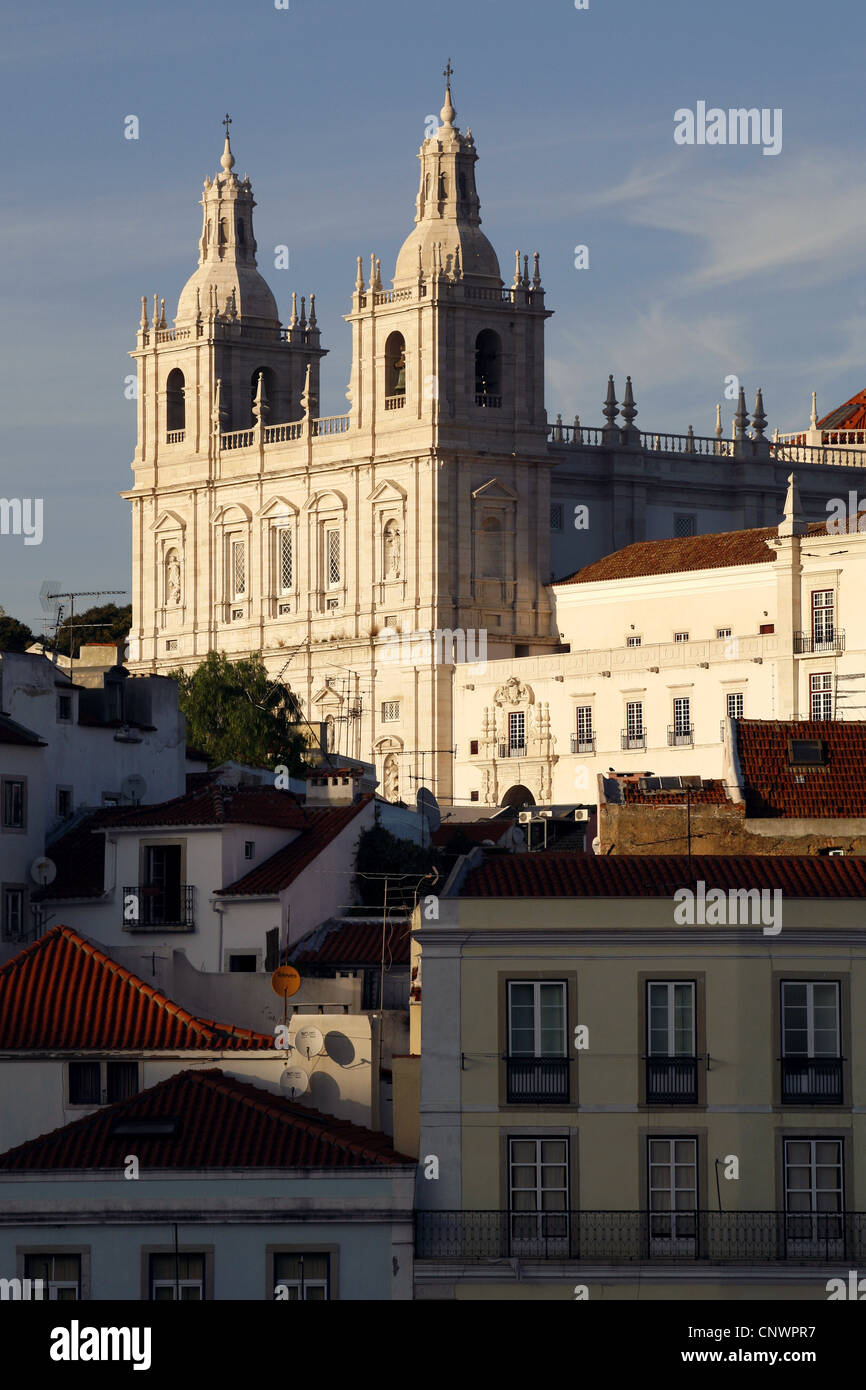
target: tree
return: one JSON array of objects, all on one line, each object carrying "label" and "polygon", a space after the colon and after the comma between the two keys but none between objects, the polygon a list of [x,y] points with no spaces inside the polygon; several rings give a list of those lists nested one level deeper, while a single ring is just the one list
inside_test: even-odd
[{"label": "tree", "polygon": [[25,652],[30,645],[36,640],[28,627],[24,624],[7,614],[5,609],[0,606],[0,651],[15,652]]},{"label": "tree", "polygon": [[56,651],[61,656],[69,656],[78,657],[82,644],[118,642],[125,638],[131,627],[131,604],[120,607],[112,603],[98,605],[66,617],[57,630],[56,639]]},{"label": "tree", "polygon": [[260,767],[286,766],[290,772],[297,772],[302,765],[305,742],[296,726],[302,717],[297,699],[289,687],[270,678],[259,653],[233,663],[224,654],[211,651],[204,662],[192,672],[178,671],[171,673],[178,684],[180,709],[186,717],[187,744],[206,753],[219,763],[229,760]]},{"label": "tree", "polygon": [[394,877],[388,881],[388,902],[395,907],[413,905],[417,883],[437,865],[439,857],[435,849],[423,849],[415,843],[397,837],[379,824],[362,832],[359,838],[356,856],[354,887],[362,903],[368,906],[383,906],[385,881],[380,877],[365,877],[364,874],[379,875],[388,874]]}]

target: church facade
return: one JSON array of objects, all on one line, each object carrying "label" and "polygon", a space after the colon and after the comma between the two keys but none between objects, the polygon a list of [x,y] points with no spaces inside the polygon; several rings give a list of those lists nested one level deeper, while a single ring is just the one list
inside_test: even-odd
[{"label": "church facade", "polygon": [[[637,540],[776,525],[794,458],[805,515],[821,518],[829,499],[846,495],[861,477],[862,441],[829,445],[820,433],[769,441],[760,392],[750,421],[741,390],[732,438],[641,433],[630,378],[620,403],[610,377],[600,428],[548,421],[544,384],[545,297],[538,255],[517,255],[512,284],[505,285],[496,251],[481,229],[474,138],[456,127],[449,80],[437,130],[422,144],[415,224],[399,252],[390,288],[384,288],[380,262],[358,259],[350,311],[352,362],[346,415],[319,415],[322,346],[314,296],[294,302],[286,325],[256,264],[252,186],[236,174],[228,130],[218,173],[204,182],[198,267],[182,291],[171,328],[162,302],[143,299],[137,340],[138,414],[133,486],[125,493],[133,512],[133,610],[129,666],[137,673],[192,669],[214,648],[235,659],[261,651],[270,673],[292,686],[312,727],[325,724],[333,751],[375,763],[385,796],[407,800],[424,784],[446,805],[457,796],[454,768],[469,755],[460,715],[462,687],[479,650],[520,681],[521,663],[557,654],[563,647],[551,581]],[[549,799],[554,752],[543,706],[526,713],[545,777],[531,789],[537,800]],[[510,698],[493,703],[508,715]]]}]

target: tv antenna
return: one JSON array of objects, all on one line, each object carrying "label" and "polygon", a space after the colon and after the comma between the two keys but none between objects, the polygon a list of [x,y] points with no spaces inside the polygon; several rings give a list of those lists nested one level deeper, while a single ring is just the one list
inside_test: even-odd
[{"label": "tv antenna", "polygon": [[69,646],[70,678],[74,659],[73,655],[74,609],[75,599],[85,597],[124,596],[129,592],[125,590],[97,591],[56,592],[47,592],[48,587],[46,583],[40,595],[43,605],[52,608],[56,602],[54,641],[56,650],[57,633],[64,620],[64,606],[62,600],[69,600],[69,629],[70,633]]}]

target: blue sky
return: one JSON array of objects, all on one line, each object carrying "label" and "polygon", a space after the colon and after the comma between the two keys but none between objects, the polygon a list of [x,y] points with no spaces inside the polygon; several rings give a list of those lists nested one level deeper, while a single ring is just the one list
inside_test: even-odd
[{"label": "blue sky", "polygon": [[[262,0],[107,5],[80,0],[76,5],[3,6],[0,63],[4,176],[0,495],[44,498],[44,543],[0,535],[0,605],[39,629],[39,587],[47,577],[73,589],[129,588],[129,507],[116,495],[130,484],[136,408],[122,393],[143,295],[164,294],[171,319],[179,291],[196,264],[201,180],[218,168],[224,111],[230,110],[237,167],[254,181],[259,262],[286,318],[292,290],[315,291],[324,347],[322,412],[344,411],[349,365],[348,307],[358,254],[380,256],[385,283],[413,217],[419,147],[426,118],[441,107],[444,63],[451,55],[457,123],[475,133],[483,223],[510,282],[514,249],[539,252],[548,305],[556,311],[547,328],[547,412],[598,424],[609,371],[620,389],[631,373],[642,429],[710,433],[727,374],[741,377],[750,405],[760,384],[771,430],[804,426],[814,388],[823,412],[866,385],[866,171],[864,167],[866,16],[854,1],[763,0],[705,6],[692,0],[593,0],[580,12],[571,0],[438,0],[435,6],[384,0],[291,0],[288,11]],[[679,147],[673,141],[674,111],[703,100],[710,106],[783,109],[783,148],[774,158],[755,147]],[[274,271],[272,246],[290,246],[290,270]],[[123,139],[124,117],[139,117],[140,140]],[[590,247],[589,269],[573,268],[577,244]]]}]

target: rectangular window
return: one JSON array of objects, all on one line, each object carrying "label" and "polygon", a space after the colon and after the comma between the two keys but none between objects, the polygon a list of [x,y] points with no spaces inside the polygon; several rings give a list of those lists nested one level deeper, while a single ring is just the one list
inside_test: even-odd
[{"label": "rectangular window", "polygon": [[550,530],[560,532],[563,530],[563,505],[560,503],[551,503],[550,508]]},{"label": "rectangular window", "polygon": [[774,623],[759,624],[759,635],[769,635],[774,633]]},{"label": "rectangular window", "polygon": [[626,639],[626,646],[630,648],[637,648],[641,646],[641,636],[637,635],[629,635]]},{"label": "rectangular window", "polygon": [[696,535],[696,528],[697,518],[694,514],[682,515],[674,516],[674,538],[684,538]]},{"label": "rectangular window", "polygon": [[340,531],[336,527],[325,531],[326,545],[326,587],[337,587],[341,581],[341,558]]},{"label": "rectangular window", "polygon": [[479,740],[470,740],[470,749],[469,747],[470,756],[474,756],[478,754],[479,748]]},{"label": "rectangular window", "polygon": [[841,1257],[843,1250],[843,1163],[842,1140],[804,1137],[784,1140],[786,1242],[790,1254],[821,1254],[824,1258]]},{"label": "rectangular window", "polygon": [[689,631],[678,631],[674,633],[674,639],[675,643],[684,643],[689,641]]},{"label": "rectangular window", "polygon": [[169,1254],[150,1255],[150,1297],[152,1301],[204,1301],[205,1256],[201,1254]]},{"label": "rectangular window", "polygon": [[287,1291],[282,1296],[285,1301],[328,1301],[330,1297],[330,1258],[328,1254],[304,1253],[294,1254],[280,1253],[274,1254],[274,1285]]},{"label": "rectangular window", "polygon": [[381,722],[397,722],[400,718],[400,701],[384,701],[381,707]]},{"label": "rectangular window", "polygon": [[33,1253],[25,1255],[24,1264],[24,1277],[30,1279],[41,1279],[47,1290],[49,1301],[78,1301],[81,1297],[81,1255],[57,1254],[46,1252],[37,1254]]},{"label": "rectangular window", "polygon": [[697,1141],[692,1138],[652,1138],[647,1141],[650,1247],[652,1253],[670,1254],[674,1253],[693,1254],[697,1235],[696,1216],[698,1204],[697,1173]]},{"label": "rectangular window", "polygon": [[3,890],[3,925],[5,939],[10,941],[23,940],[25,935],[25,889],[8,887]]},{"label": "rectangular window", "polygon": [[509,752],[512,754],[516,752],[525,750],[525,714],[521,712],[510,712],[509,717]]},{"label": "rectangular window", "polygon": [[743,692],[729,692],[726,696],[726,712],[728,718],[737,719],[742,719],[744,714],[744,696]]},{"label": "rectangular window", "polygon": [[244,858],[247,860],[252,860],[255,856],[255,842],[251,841],[245,841],[244,846]]},{"label": "rectangular window", "polygon": [[696,1023],[696,986],[692,981],[653,981],[647,983],[646,1017],[647,1045],[646,1100],[648,1104],[697,1104]]},{"label": "rectangular window", "polygon": [[550,1255],[558,1253],[567,1254],[569,1197],[568,1162],[569,1145],[567,1138],[521,1138],[509,1138],[509,1206],[511,1214],[511,1241],[513,1253]]},{"label": "rectangular window", "polygon": [[566,984],[562,981],[508,981],[508,1047],[510,1057],[567,1057],[566,1018]]},{"label": "rectangular window", "polygon": [[643,707],[641,701],[629,701],[626,705],[626,727],[624,744],[626,748],[641,748],[645,746],[645,735],[643,721]]},{"label": "rectangular window", "polygon": [[138,1093],[138,1064],[134,1062],[111,1062],[88,1061],[68,1063],[68,1084],[69,1104],[93,1106],[113,1103],[130,1098]]},{"label": "rectangular window", "polygon": [[690,697],[675,697],[673,701],[673,717],[672,736],[669,742],[675,745],[692,744],[692,729],[690,715]]},{"label": "rectangular window", "polygon": [[2,829],[21,830],[26,829],[26,784],[24,779],[10,778],[3,778],[2,783]]},{"label": "rectangular window", "polygon": [[234,539],[231,543],[231,576],[232,596],[237,599],[242,597],[246,594],[247,582],[246,557],[246,545],[244,539]]},{"label": "rectangular window", "polygon": [[64,819],[71,815],[72,811],[72,789],[68,787],[56,787],[56,812],[58,816]]},{"label": "rectangular window", "polygon": [[228,966],[230,973],[255,973],[257,968],[257,956],[252,953],[233,953],[229,955]]},{"label": "rectangular window", "polygon": [[833,702],[832,677],[830,673],[818,673],[810,675],[810,717],[813,721],[828,720],[833,719]]},{"label": "rectangular window", "polygon": [[732,629],[729,627],[724,627],[716,629],[716,635],[717,639],[727,639],[731,637],[732,633]]},{"label": "rectangular window", "polygon": [[782,1008],[782,1103],[842,1103],[842,1061],[841,1056],[839,984],[833,981],[784,981],[781,986]]},{"label": "rectangular window", "polygon": [[57,719],[61,722],[71,722],[73,714],[73,701],[71,695],[58,695],[57,702]]},{"label": "rectangular window", "polygon": [[289,593],[293,587],[293,540],[291,528],[286,527],[278,529],[277,536],[277,587],[278,593],[283,594]]},{"label": "rectangular window", "polygon": [[166,639],[166,651],[176,651],[178,648],[178,643],[177,639]]},{"label": "rectangular window", "polygon": [[479,802],[479,790],[472,790],[470,793],[470,802]]},{"label": "rectangular window", "polygon": [[832,589],[817,591],[812,592],[812,634],[815,652],[833,648],[835,636],[834,593]]}]

